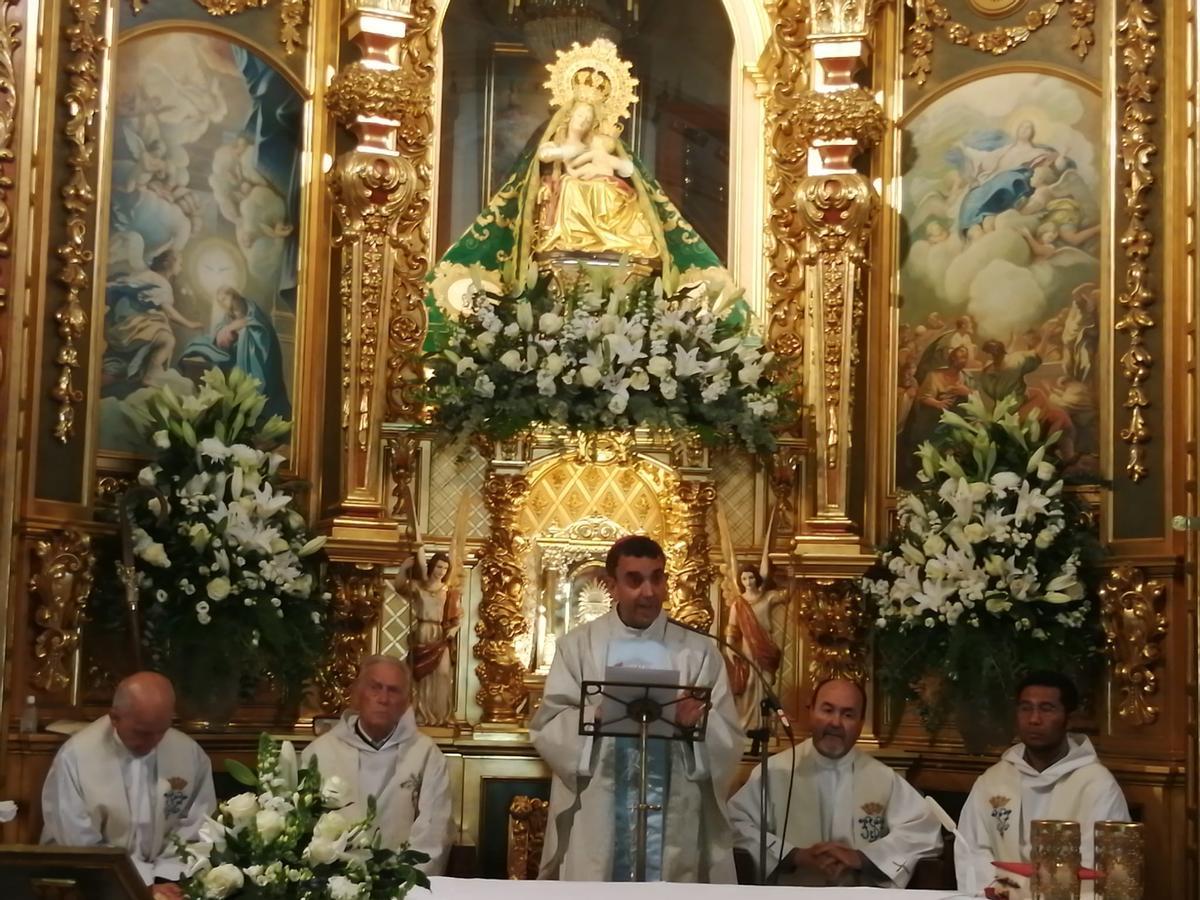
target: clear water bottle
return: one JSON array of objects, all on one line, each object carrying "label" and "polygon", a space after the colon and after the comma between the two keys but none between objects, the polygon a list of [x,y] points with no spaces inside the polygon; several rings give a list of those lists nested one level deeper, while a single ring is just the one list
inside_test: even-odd
[{"label": "clear water bottle", "polygon": [[36,703],[36,699],[34,695],[27,695],[24,706],[20,719],[19,728],[20,733],[30,734],[38,732],[38,713]]}]

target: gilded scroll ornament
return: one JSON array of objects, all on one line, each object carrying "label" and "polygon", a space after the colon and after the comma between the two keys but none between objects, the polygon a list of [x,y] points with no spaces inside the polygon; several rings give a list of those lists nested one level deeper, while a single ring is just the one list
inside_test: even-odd
[{"label": "gilded scroll ornament", "polygon": [[803,233],[796,210],[795,198],[801,179],[805,177],[808,147],[803,116],[800,107],[809,80],[806,50],[805,4],[797,0],[779,0],[773,7],[772,39],[768,47],[766,74],[770,92],[766,106],[766,120],[770,123],[767,189],[770,204],[767,225],[768,282],[768,343],[780,357],[791,361],[797,367],[803,348],[804,298]]},{"label": "gilded scroll ornament", "polygon": [[430,93],[428,85],[413,82],[402,69],[382,69],[355,62],[342,68],[331,82],[326,95],[326,106],[342,127],[351,128],[361,116],[377,117],[399,122],[416,117],[430,116]]},{"label": "gilded scroll ornament", "polygon": [[1072,37],[1070,46],[1080,60],[1084,60],[1094,43],[1095,0],[1049,0],[1028,11],[1017,25],[1006,25],[979,31],[954,21],[948,8],[935,0],[908,0],[914,14],[909,30],[907,53],[913,58],[906,75],[924,86],[930,73],[935,31],[943,30],[950,42],[995,56],[1001,56],[1028,41],[1031,36],[1055,20],[1064,4],[1068,7],[1072,22]]},{"label": "gilded scroll ornament", "polygon": [[38,631],[34,641],[35,669],[32,678],[33,685],[44,691],[56,691],[70,687],[72,679],[73,656],[79,644],[81,618],[92,589],[95,560],[89,535],[69,529],[38,539],[33,546],[33,573],[29,582],[29,590],[37,599],[34,617]]},{"label": "gilded scroll ornament", "polygon": [[865,33],[868,26],[866,20],[871,3],[866,0],[809,0],[810,12],[810,34],[814,37],[824,38],[833,36],[856,35]]},{"label": "gilded scroll ornament", "polygon": [[804,450],[800,443],[794,439],[785,438],[780,441],[771,461],[770,476],[770,486],[775,499],[776,521],[776,533],[786,535],[794,534],[798,530],[799,522],[798,497],[801,468],[803,464]]},{"label": "gilded scroll ornament", "polygon": [[490,529],[481,549],[480,560],[482,591],[485,601],[479,605],[480,620],[474,628],[478,639],[473,648],[474,656],[479,662],[475,670],[480,682],[477,698],[483,710],[482,720],[487,723],[517,724],[522,720],[519,710],[525,698],[523,679],[526,670],[514,652],[514,639],[529,629],[522,609],[525,590],[525,576],[523,562],[527,540],[519,532],[517,522],[529,491],[529,481],[522,475],[490,471],[484,483],[484,501],[490,516]]},{"label": "gilded scroll ornament", "polygon": [[710,599],[710,589],[716,573],[710,562],[709,523],[711,507],[716,498],[716,488],[708,480],[681,480],[677,485],[674,501],[667,506],[668,531],[672,535],[667,555],[671,562],[668,569],[670,584],[670,606],[672,616],[693,627],[708,630],[715,618]]},{"label": "gilded scroll ornament", "polygon": [[[306,0],[281,0],[279,40],[289,55],[298,49],[302,41],[302,31],[305,24]],[[196,4],[201,7],[213,17],[222,17],[236,15],[252,9],[263,8],[269,5],[270,0],[195,0]],[[131,5],[134,15],[140,13],[149,0],[131,0]]]},{"label": "gilded scroll ornament", "polygon": [[798,615],[808,634],[808,673],[814,684],[830,678],[839,678],[863,682],[866,673],[867,631],[863,602],[855,582],[848,580],[804,579],[801,584],[798,606]]},{"label": "gilded scroll ornament", "polygon": [[1113,327],[1127,336],[1128,345],[1120,357],[1122,373],[1128,384],[1124,405],[1130,416],[1120,432],[1121,439],[1130,447],[1124,471],[1133,482],[1141,481],[1148,473],[1143,446],[1152,437],[1143,411],[1151,404],[1145,387],[1154,361],[1143,335],[1156,324],[1149,310],[1156,299],[1149,260],[1155,238],[1147,223],[1151,212],[1150,193],[1156,179],[1150,163],[1160,150],[1152,139],[1151,128],[1155,120],[1154,99],[1160,84],[1151,73],[1158,47],[1157,15],[1146,1],[1130,0],[1117,26],[1117,40],[1123,73],[1117,92],[1120,107],[1119,126],[1119,156],[1126,181],[1122,191],[1127,222],[1119,241],[1125,260],[1124,284],[1117,298],[1121,314]]},{"label": "gilded scroll ornament", "polygon": [[[9,239],[12,227],[12,213],[8,204],[8,191],[15,185],[9,173],[14,160],[13,144],[18,108],[18,98],[15,69],[15,54],[21,45],[19,37],[21,24],[10,19],[17,0],[0,0],[0,258],[8,258],[11,254]],[[7,285],[0,284],[0,311],[6,306],[8,292]]]},{"label": "gilded scroll ornament", "polygon": [[509,808],[507,874],[509,878],[521,880],[537,879],[548,820],[549,801],[524,795],[517,795],[511,800]]},{"label": "gilded scroll ornament", "polygon": [[315,678],[323,708],[330,713],[338,713],[349,705],[351,688],[356,677],[359,663],[370,647],[370,633],[381,612],[384,594],[385,574],[379,565],[339,563],[332,566],[329,579],[332,596],[329,620],[330,642],[326,657],[319,668]]},{"label": "gilded scroll ornament", "polygon": [[860,152],[876,145],[882,138],[886,121],[883,111],[870,91],[860,87],[830,92],[804,91],[796,104],[801,125],[800,136],[804,142],[823,141],[856,141]]},{"label": "gilded scroll ornament", "polygon": [[76,405],[83,401],[83,393],[75,384],[75,370],[80,367],[79,344],[85,336],[88,318],[84,301],[90,302],[91,266],[94,255],[88,235],[88,224],[95,201],[95,191],[89,179],[96,152],[96,117],[99,111],[101,57],[107,43],[95,29],[103,11],[99,0],[69,0],[70,19],[64,31],[70,56],[65,68],[69,74],[67,89],[63,96],[67,117],[64,133],[68,148],[66,180],[61,190],[62,203],[66,213],[66,241],[56,249],[61,265],[56,277],[68,292],[54,315],[60,344],[54,358],[57,376],[50,393],[58,405],[52,434],[59,443],[67,443],[74,436]]},{"label": "gilded scroll ornament", "polygon": [[1158,718],[1160,710],[1155,700],[1159,689],[1156,669],[1162,662],[1161,643],[1167,633],[1167,620],[1164,613],[1166,593],[1164,581],[1147,578],[1144,570],[1131,566],[1119,566],[1109,571],[1100,587],[1101,609],[1101,622],[1105,632],[1114,681],[1120,692],[1118,715],[1138,725],[1153,724]]},{"label": "gilded scroll ornament", "polygon": [[401,519],[401,527],[411,505],[410,499],[413,495],[413,486],[419,458],[420,441],[414,434],[403,434],[388,438],[387,444],[389,455],[390,471],[393,484],[392,495],[394,501],[391,511],[392,515]]}]

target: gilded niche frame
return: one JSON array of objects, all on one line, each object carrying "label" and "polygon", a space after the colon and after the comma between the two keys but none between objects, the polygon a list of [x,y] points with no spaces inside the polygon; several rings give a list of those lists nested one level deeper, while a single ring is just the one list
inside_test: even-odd
[{"label": "gilded niche frame", "polygon": [[[176,300],[184,300],[179,290],[197,288],[200,266],[208,261],[207,278],[223,278],[263,312],[255,320],[274,343],[274,364],[284,371],[289,409],[294,424],[289,467],[304,478],[315,476],[324,385],[327,255],[321,241],[330,206],[320,175],[330,131],[322,107],[325,69],[337,54],[336,42],[310,42],[311,35],[334,33],[328,10],[287,0],[269,7],[193,0],[157,0],[153,2],[71,0],[44,10],[43,32],[61,35],[46,88],[53,96],[41,128],[56,138],[46,175],[62,186],[57,195],[47,192],[46,215],[50,245],[38,284],[46,314],[37,350],[46,400],[36,409],[33,429],[43,447],[55,448],[34,474],[35,494],[90,506],[110,505],[150,453],[106,449],[100,433],[102,398],[111,360],[105,360],[109,286],[124,273],[111,264],[116,259],[146,261],[136,245],[124,254],[130,229],[113,227],[114,183],[155,194],[154,201],[173,215],[164,246],[178,251],[180,273],[165,277]],[[274,110],[253,100],[272,93],[294,97],[294,151],[281,158],[251,141],[245,160],[269,160],[252,169],[241,193],[230,191],[222,206],[215,187],[222,152],[228,164],[234,142],[268,134]],[[174,73],[193,80],[194,102],[171,104],[167,86],[154,98],[153,78],[167,79],[166,68],[146,49],[167,42],[193,48],[202,72]],[[183,349],[207,333],[215,340],[220,316],[213,302],[214,281],[188,330],[167,323],[174,350],[168,366],[177,373]],[[68,458],[75,475],[70,494],[55,495],[53,466]],[[160,72],[148,81],[120,80],[140,50],[146,67]],[[280,287],[265,308],[246,285],[264,272],[265,284]],[[215,246],[241,269],[237,276],[211,273]],[[294,188],[281,188],[265,169],[272,162]],[[240,72],[246,86],[239,97],[228,92]],[[235,337],[229,350],[230,365],[242,364]],[[181,220],[193,238],[185,245],[179,242]],[[129,295],[147,296],[145,284],[133,284]],[[286,144],[287,134],[275,132],[275,148]],[[261,202],[257,207],[245,195],[252,189]],[[114,163],[117,143],[127,158]],[[138,163],[128,160],[131,143]]]}]

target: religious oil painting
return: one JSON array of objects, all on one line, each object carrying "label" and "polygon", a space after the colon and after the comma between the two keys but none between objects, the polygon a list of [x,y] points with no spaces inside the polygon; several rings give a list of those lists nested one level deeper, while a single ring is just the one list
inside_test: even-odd
[{"label": "religious oil painting", "polygon": [[897,367],[897,483],[901,488],[915,485],[917,447],[931,436],[941,416],[978,392],[986,405],[1014,394],[1024,417],[1036,413],[1046,430],[1060,432],[1057,447],[1069,471],[1085,477],[1099,475],[1100,419],[1098,389],[1101,302],[1103,161],[1100,151],[1104,111],[1100,95],[1081,82],[1047,73],[1008,71],[959,84],[917,111],[905,125],[908,140],[902,184],[902,258]]},{"label": "religious oil painting", "polygon": [[217,34],[190,31],[159,32],[132,36],[120,45],[115,69],[111,151],[111,202],[109,210],[101,371],[100,448],[104,453],[147,453],[127,412],[165,384],[184,396],[196,393],[206,370],[238,368],[258,378],[268,399],[263,415],[291,418],[297,308],[299,177],[303,99],[287,78],[254,52]]}]

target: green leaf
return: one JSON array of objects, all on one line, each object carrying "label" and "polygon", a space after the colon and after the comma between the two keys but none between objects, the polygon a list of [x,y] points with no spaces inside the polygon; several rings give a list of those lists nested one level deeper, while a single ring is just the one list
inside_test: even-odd
[{"label": "green leaf", "polygon": [[258,779],[254,772],[246,765],[236,760],[228,759],[225,762],[226,771],[232,777],[241,784],[256,789],[259,785]]}]

